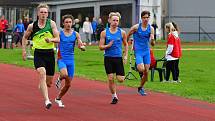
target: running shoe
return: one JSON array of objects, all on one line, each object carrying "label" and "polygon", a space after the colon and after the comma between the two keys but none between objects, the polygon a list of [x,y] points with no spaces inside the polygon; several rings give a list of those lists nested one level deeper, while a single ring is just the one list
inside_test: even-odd
[{"label": "running shoe", "polygon": [[61,87],[61,81],[59,77],[58,77],[56,81],[55,80],[55,85],[57,89],[60,89]]},{"label": "running shoe", "polygon": [[52,105],[53,104],[49,101],[51,100],[47,100],[46,99],[45,104],[46,109],[50,109]]},{"label": "running shoe", "polygon": [[147,93],[143,90],[145,89],[141,87],[138,88],[138,93],[142,96],[146,96]]},{"label": "running shoe", "polygon": [[118,102],[118,100],[115,96],[112,100],[111,104],[117,104]]},{"label": "running shoe", "polygon": [[58,105],[60,108],[64,108],[66,106],[62,103],[61,99],[55,99],[55,101]]}]

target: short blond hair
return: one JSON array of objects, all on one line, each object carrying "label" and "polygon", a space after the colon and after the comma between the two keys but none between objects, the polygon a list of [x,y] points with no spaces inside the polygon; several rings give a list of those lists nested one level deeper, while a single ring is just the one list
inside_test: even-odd
[{"label": "short blond hair", "polygon": [[121,16],[119,12],[110,12],[109,16],[109,20],[112,16],[118,16],[120,20],[121,18]]},{"label": "short blond hair", "polygon": [[42,8],[47,8],[48,12],[49,10],[49,6],[45,3],[40,3],[37,7],[37,11],[41,10],[39,9]]}]

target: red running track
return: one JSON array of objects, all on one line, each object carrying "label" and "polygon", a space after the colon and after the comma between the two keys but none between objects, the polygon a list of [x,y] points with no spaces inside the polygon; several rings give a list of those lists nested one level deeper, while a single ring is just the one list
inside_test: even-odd
[{"label": "red running track", "polygon": [[57,93],[57,91],[54,86],[49,90],[53,105],[50,110],[45,110],[42,96],[37,88],[38,82],[35,70],[18,67],[12,65],[0,64],[0,101],[0,121],[215,121],[215,104],[210,104],[205,102],[194,100],[186,99],[179,97],[171,96],[167,94],[151,92],[148,92],[148,96],[141,96],[136,93],[136,88],[132,88],[121,86],[118,87],[119,91],[119,103],[116,105],[109,104],[111,100],[111,96],[105,83],[95,81],[91,81],[80,78],[75,78],[69,91],[63,100],[66,107],[64,109],[58,108],[56,104],[53,101]]}]

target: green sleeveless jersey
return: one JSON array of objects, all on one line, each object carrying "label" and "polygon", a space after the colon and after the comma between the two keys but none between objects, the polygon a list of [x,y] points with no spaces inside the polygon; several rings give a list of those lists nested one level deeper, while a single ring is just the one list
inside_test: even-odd
[{"label": "green sleeveless jersey", "polygon": [[49,19],[47,19],[46,24],[44,28],[40,29],[38,25],[38,20],[33,23],[33,30],[32,37],[33,45],[33,49],[52,49],[56,46],[55,45],[53,42],[47,43],[45,40],[45,38],[53,38],[53,34],[51,26],[51,20]]}]

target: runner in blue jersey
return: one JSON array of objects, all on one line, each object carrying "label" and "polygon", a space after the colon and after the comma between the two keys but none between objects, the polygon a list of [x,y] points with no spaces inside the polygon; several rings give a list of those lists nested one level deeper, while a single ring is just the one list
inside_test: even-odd
[{"label": "runner in blue jersey", "polygon": [[146,95],[146,93],[143,87],[148,78],[148,73],[150,65],[150,44],[149,44],[150,42],[153,47],[155,43],[154,36],[154,28],[150,25],[148,24],[150,15],[150,12],[148,11],[143,11],[141,14],[142,23],[137,24],[131,27],[131,29],[129,30],[127,38],[131,38],[130,37],[133,33],[134,45],[134,51],[136,59],[136,62],[137,68],[140,74],[141,78],[141,82],[139,88],[138,86],[138,91],[142,96]]},{"label": "runner in blue jersey", "polygon": [[[65,80],[65,84],[64,87],[61,88],[59,93],[55,101],[58,105],[59,107],[63,108],[64,106],[64,105],[61,100],[61,99],[65,94],[68,90],[70,86],[70,84],[74,76],[74,49],[76,41],[77,39],[78,43],[78,47],[81,49],[85,48],[84,47],[79,34],[75,31],[71,29],[73,21],[73,16],[71,15],[64,15],[62,20],[63,22],[63,26],[64,26],[63,30],[60,31],[60,40],[58,52],[58,60],[57,60],[59,71],[60,69],[60,79],[57,81]],[[60,83],[59,81],[58,84]]]},{"label": "runner in blue jersey", "polygon": [[[124,80],[125,76],[123,62],[124,59],[124,64],[125,64],[127,60],[128,50],[128,46],[126,33],[122,29],[118,27],[119,23],[119,21],[121,17],[120,13],[116,12],[112,12],[109,14],[109,18],[108,20],[110,24],[110,28],[106,28],[106,30],[102,31],[101,34],[99,46],[100,50],[105,50],[104,57],[104,64],[106,72],[108,79],[109,88],[112,95],[112,100],[111,104],[115,104],[118,102],[118,98],[116,92],[116,85],[114,82],[114,73],[116,73],[116,79],[120,82],[122,83]],[[124,58],[122,59],[123,54],[122,53],[122,43],[124,46]]]}]

